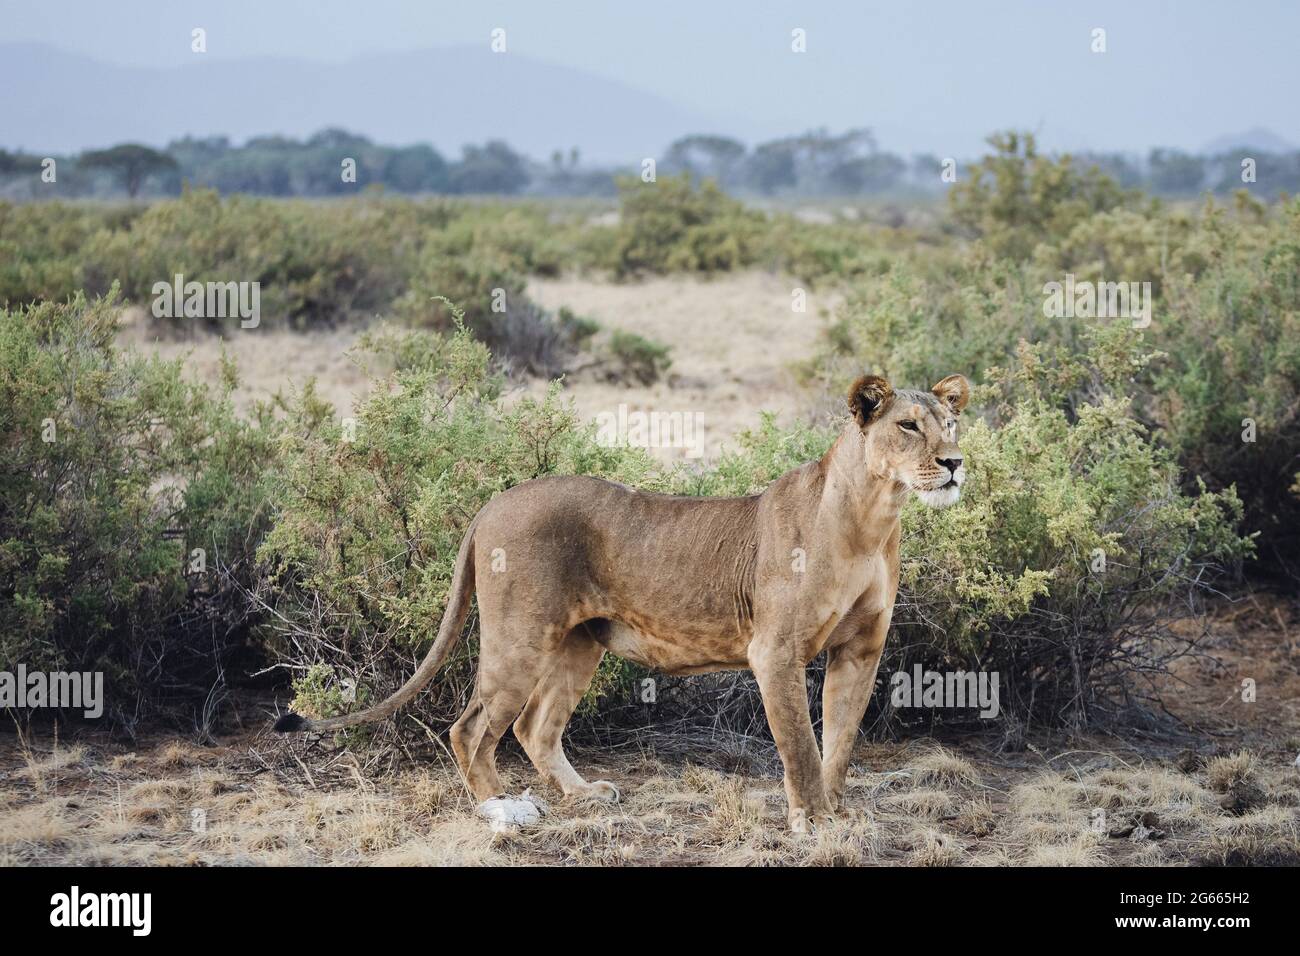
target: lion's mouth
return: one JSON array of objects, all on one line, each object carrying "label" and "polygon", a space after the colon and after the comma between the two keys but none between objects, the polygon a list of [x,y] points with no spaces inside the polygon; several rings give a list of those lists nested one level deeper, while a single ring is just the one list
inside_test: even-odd
[{"label": "lion's mouth", "polygon": [[940,486],[940,490],[945,490],[959,487],[959,483],[955,477],[949,479],[946,483]]}]

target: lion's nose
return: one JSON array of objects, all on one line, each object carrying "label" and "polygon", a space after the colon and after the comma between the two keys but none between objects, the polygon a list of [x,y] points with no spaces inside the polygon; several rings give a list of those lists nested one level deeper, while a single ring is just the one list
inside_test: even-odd
[{"label": "lion's nose", "polygon": [[962,463],[964,459],[959,457],[959,458],[936,459],[938,464],[946,468],[951,472],[955,472]]}]

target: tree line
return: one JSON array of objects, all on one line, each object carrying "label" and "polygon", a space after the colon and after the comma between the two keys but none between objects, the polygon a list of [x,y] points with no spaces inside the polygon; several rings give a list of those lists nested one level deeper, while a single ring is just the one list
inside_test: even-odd
[{"label": "tree line", "polygon": [[[463,146],[460,157],[449,158],[427,143],[391,147],[333,127],[303,139],[262,135],[237,146],[224,136],[184,137],[159,150],[133,142],[58,158],[0,150],[0,195],[12,198],[155,197],[179,194],[185,184],[215,188],[221,192],[290,197],[324,197],[350,194],[372,185],[403,194],[578,196],[615,196],[617,176],[647,173],[647,160],[633,159],[622,165],[584,163],[579,149],[555,150],[545,161],[527,157],[501,140]],[[763,197],[798,196],[914,198],[937,193],[961,178],[965,162],[931,154],[901,155],[880,149],[870,129],[853,129],[838,134],[822,129],[760,143],[752,148],[730,137],[699,134],[679,138],[654,160],[654,175],[688,173],[698,179],[713,179],[731,194]],[[1268,196],[1300,193],[1300,150],[1281,153],[1243,148],[1208,156],[1157,147],[1144,156],[1120,153],[1079,153],[1073,158],[1082,165],[1095,165],[1123,186],[1163,196],[1194,196],[1206,192],[1227,193],[1245,185]]]}]

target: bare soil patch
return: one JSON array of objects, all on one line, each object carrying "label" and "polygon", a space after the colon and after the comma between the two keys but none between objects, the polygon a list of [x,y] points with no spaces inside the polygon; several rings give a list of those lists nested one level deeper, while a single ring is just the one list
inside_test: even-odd
[{"label": "bare soil patch", "polygon": [[[704,432],[705,460],[713,459],[738,432],[757,426],[760,411],[770,411],[786,424],[807,413],[812,398],[797,380],[793,367],[814,354],[827,316],[839,301],[832,292],[808,292],[804,313],[792,310],[792,291],[801,285],[796,280],[760,272],[748,272],[705,279],[677,276],[653,278],[627,283],[599,282],[584,278],[533,280],[528,293],[547,308],[566,307],[601,324],[603,328],[632,332],[669,346],[673,363],[666,378],[651,385],[611,384],[592,375],[576,374],[565,385],[581,418],[591,419],[602,412],[616,412],[620,403],[635,411],[689,412],[698,417]],[[653,449],[664,460],[681,460],[683,449]],[[529,391],[540,395],[546,384],[534,382]]]}]

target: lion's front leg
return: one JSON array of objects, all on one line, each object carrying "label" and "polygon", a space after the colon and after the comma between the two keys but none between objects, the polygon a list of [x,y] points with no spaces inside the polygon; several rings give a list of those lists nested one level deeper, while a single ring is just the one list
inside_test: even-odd
[{"label": "lion's front leg", "polygon": [[832,809],[838,809],[843,795],[850,760],[859,729],[873,689],[892,614],[892,608],[847,618],[845,624],[854,628],[853,637],[829,649],[823,695],[823,777]]},{"label": "lion's front leg", "polygon": [[831,807],[823,783],[821,760],[808,709],[805,667],[785,648],[775,642],[756,640],[750,649],[750,664],[759,685],[768,722],[784,767],[784,783],[788,801],[788,822],[794,832],[806,832],[810,827],[831,820]]}]

